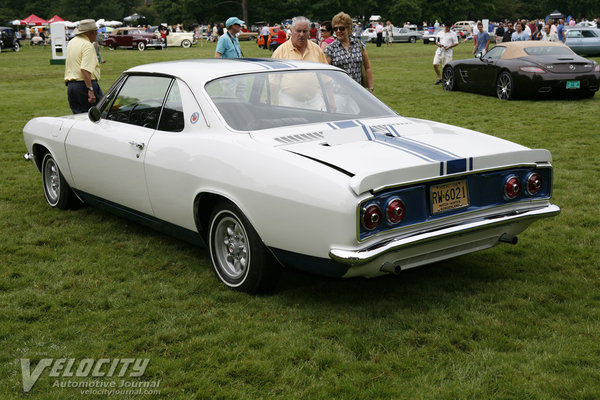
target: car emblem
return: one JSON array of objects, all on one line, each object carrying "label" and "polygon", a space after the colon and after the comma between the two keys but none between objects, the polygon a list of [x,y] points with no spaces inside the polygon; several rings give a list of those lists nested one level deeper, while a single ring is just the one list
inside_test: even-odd
[{"label": "car emblem", "polygon": [[569,68],[572,70],[575,70],[575,66],[571,64],[570,64]]},{"label": "car emblem", "polygon": [[190,118],[190,122],[193,124],[195,124],[199,119],[199,114],[198,112],[194,112],[191,116]]}]

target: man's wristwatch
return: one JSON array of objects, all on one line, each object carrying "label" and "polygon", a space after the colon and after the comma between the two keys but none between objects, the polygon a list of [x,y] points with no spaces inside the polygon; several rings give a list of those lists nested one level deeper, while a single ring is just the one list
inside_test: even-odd
[{"label": "man's wristwatch", "polygon": [[93,87],[88,87],[87,89],[88,91],[92,91],[93,93]]}]

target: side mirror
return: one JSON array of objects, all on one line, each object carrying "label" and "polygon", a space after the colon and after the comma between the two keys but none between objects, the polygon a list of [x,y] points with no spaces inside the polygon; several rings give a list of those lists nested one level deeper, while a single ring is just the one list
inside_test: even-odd
[{"label": "side mirror", "polygon": [[101,113],[99,109],[95,106],[94,106],[89,109],[88,114],[89,119],[93,122],[97,122],[99,121],[101,117]]}]

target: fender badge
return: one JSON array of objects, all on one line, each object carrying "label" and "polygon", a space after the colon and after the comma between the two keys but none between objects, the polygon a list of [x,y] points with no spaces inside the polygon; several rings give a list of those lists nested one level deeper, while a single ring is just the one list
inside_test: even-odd
[{"label": "fender badge", "polygon": [[190,118],[190,122],[193,124],[197,123],[197,122],[199,119],[199,114],[198,112],[194,112],[191,116]]}]

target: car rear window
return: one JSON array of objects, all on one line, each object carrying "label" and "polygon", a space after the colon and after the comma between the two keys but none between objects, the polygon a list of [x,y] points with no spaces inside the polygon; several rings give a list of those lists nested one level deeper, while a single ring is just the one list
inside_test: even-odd
[{"label": "car rear window", "polygon": [[568,55],[572,56],[573,52],[567,47],[557,46],[541,46],[537,47],[525,47],[524,50],[528,55],[545,56],[545,55],[558,56]]}]

